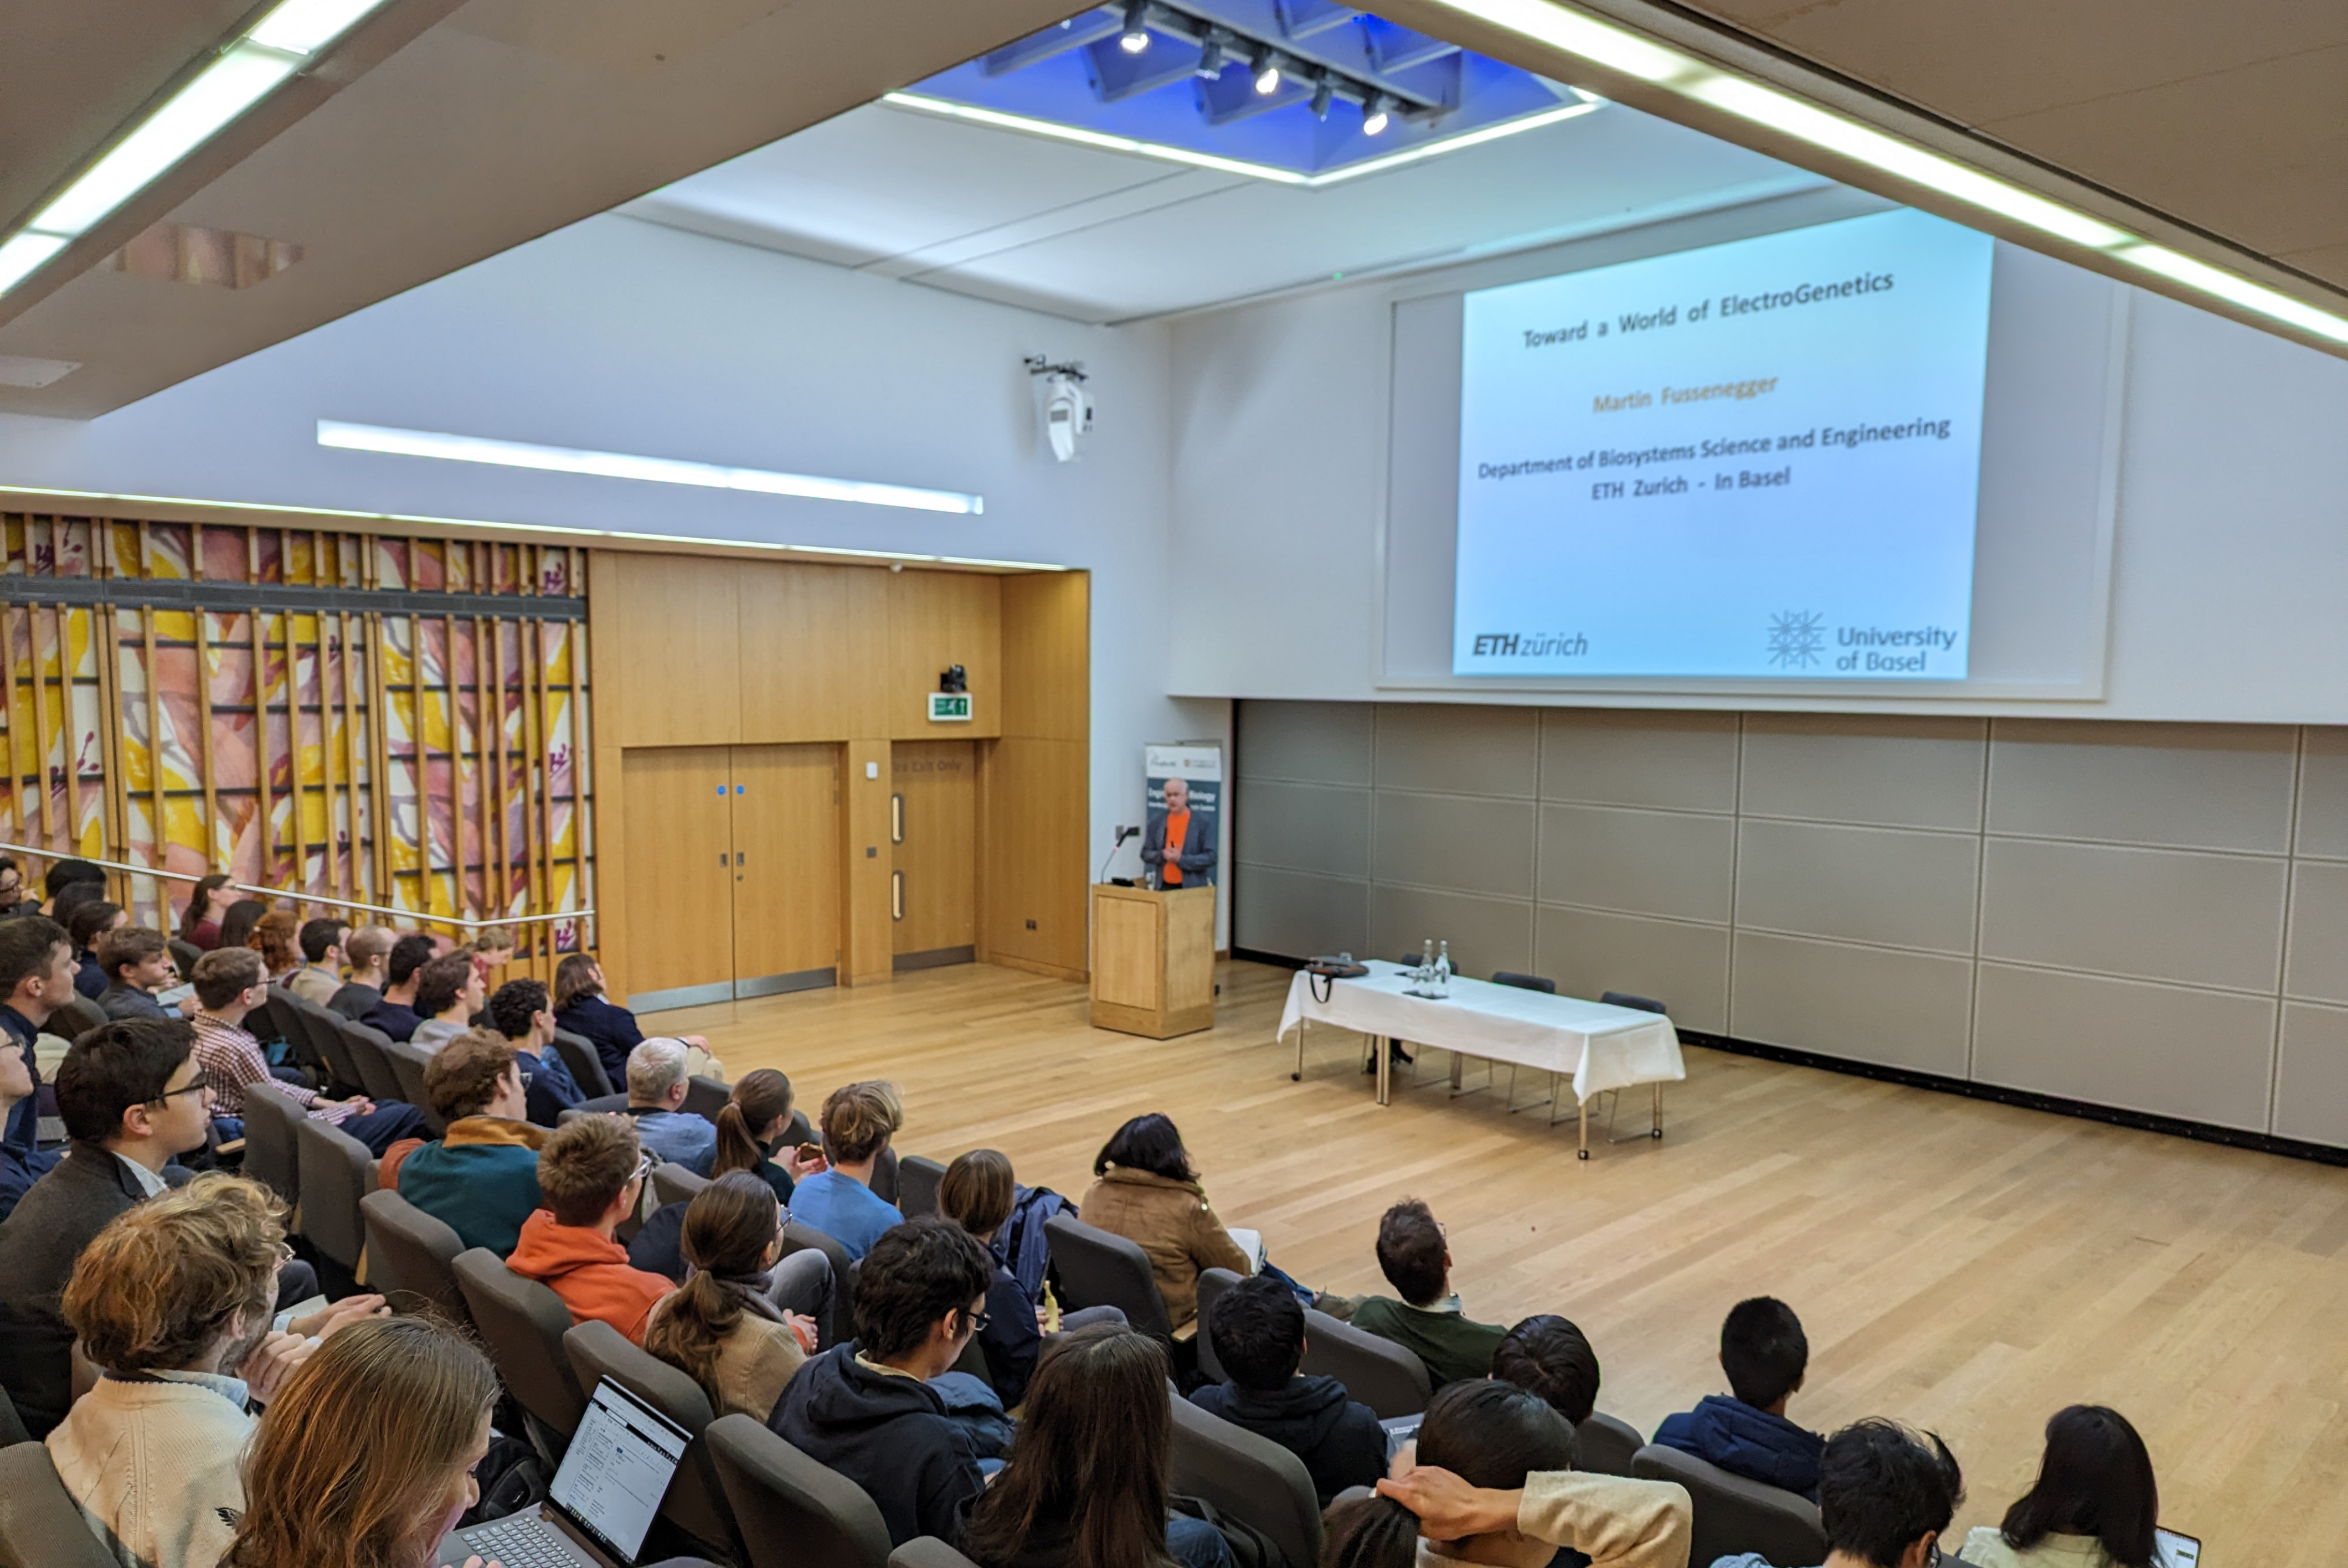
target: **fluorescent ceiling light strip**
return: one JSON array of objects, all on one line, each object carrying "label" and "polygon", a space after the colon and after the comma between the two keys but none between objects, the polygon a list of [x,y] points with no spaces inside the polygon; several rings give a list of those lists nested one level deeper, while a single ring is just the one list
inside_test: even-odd
[{"label": "fluorescent ceiling light strip", "polygon": [[67,245],[69,241],[62,236],[21,232],[0,243],[0,292],[4,292],[16,282],[35,271]]},{"label": "fluorescent ceiling light strip", "polygon": [[283,0],[245,35],[257,44],[305,56],[318,53],[381,5],[385,0]]},{"label": "fluorescent ceiling light strip", "polygon": [[674,459],[320,420],[316,438],[321,446],[539,470],[975,516],[983,512],[982,496],[872,482],[839,479]]},{"label": "fluorescent ceiling light strip", "polygon": [[1585,100],[1447,138],[1427,142],[1357,164],[1349,165],[1307,178],[1305,184],[1317,189],[1533,130],[1585,115],[1604,106],[1601,100]]},{"label": "fluorescent ceiling light strip", "polygon": [[2264,314],[2333,342],[2348,343],[2348,320],[2323,312],[2312,305],[2236,276],[2162,246],[2135,241],[2116,252],[2120,259],[2195,290],[2225,300],[2243,309]]}]

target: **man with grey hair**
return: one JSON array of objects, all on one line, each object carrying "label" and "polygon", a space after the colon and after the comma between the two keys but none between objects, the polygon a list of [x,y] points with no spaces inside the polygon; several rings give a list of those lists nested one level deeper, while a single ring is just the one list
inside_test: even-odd
[{"label": "man with grey hair", "polygon": [[707,1118],[682,1110],[688,1090],[688,1044],[675,1038],[657,1037],[645,1040],[629,1052],[626,1073],[629,1104],[625,1113],[634,1121],[640,1143],[646,1151],[706,1177],[715,1164],[716,1129]]}]

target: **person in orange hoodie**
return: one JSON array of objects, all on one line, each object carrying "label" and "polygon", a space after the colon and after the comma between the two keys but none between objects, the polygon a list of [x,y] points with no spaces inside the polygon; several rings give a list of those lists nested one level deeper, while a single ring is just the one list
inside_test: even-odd
[{"label": "person in orange hoodie", "polygon": [[664,1276],[633,1268],[614,1233],[636,1205],[653,1161],[642,1153],[635,1131],[623,1118],[598,1113],[579,1118],[551,1134],[538,1154],[538,1183],[547,1205],[528,1217],[508,1264],[514,1273],[547,1285],[561,1298],[575,1322],[601,1319],[640,1346],[651,1307],[674,1287]]}]

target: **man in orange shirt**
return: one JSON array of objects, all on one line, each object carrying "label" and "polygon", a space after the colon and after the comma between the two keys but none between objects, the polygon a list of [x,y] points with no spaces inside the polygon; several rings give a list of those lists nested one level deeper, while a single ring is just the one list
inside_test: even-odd
[{"label": "man in orange shirt", "polygon": [[1212,817],[1191,812],[1188,783],[1180,777],[1170,777],[1164,784],[1165,814],[1148,825],[1141,855],[1145,864],[1158,868],[1157,885],[1163,889],[1211,886],[1216,854],[1212,837]]},{"label": "man in orange shirt", "polygon": [[649,1310],[674,1286],[670,1280],[633,1267],[614,1232],[637,1204],[651,1163],[642,1157],[635,1130],[620,1117],[599,1114],[579,1117],[547,1139],[538,1156],[538,1181],[547,1204],[528,1216],[508,1265],[515,1274],[547,1284],[561,1300],[575,1322],[601,1319],[640,1345]]}]

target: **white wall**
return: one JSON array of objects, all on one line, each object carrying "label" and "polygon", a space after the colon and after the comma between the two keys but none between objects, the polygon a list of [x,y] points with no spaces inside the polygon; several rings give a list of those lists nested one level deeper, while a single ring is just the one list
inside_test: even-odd
[{"label": "white wall", "polygon": [[[1093,572],[1093,836],[1097,866],[1115,823],[1141,820],[1145,742],[1229,735],[1227,702],[1170,700],[1165,661],[1174,606],[1194,607],[1205,589],[1168,551],[1167,340],[1162,328],[1098,329],[617,217],[587,220],[88,423],[0,415],[0,483],[1030,560],[1085,568]],[[984,516],[967,518],[534,473],[318,448],[314,422],[322,417],[973,491],[985,496]],[[1086,361],[1101,414],[1082,461],[1063,466],[1039,448],[1035,395],[1020,359],[1034,353]]]},{"label": "white wall", "polygon": [[1800,699],[1585,697],[1502,691],[1449,693],[1380,690],[1375,666],[1388,418],[1387,342],[1393,286],[1370,283],[1186,320],[1172,328],[1173,528],[1187,556],[1218,563],[1218,590],[1172,626],[1171,691],[1228,696],[1360,701],[1378,699],[1641,706],[1847,708],[1888,712],[2054,714],[2160,720],[2348,723],[2348,618],[2338,611],[2348,559],[2348,364],[2141,292],[2132,300],[2106,688],[2103,702]]}]

